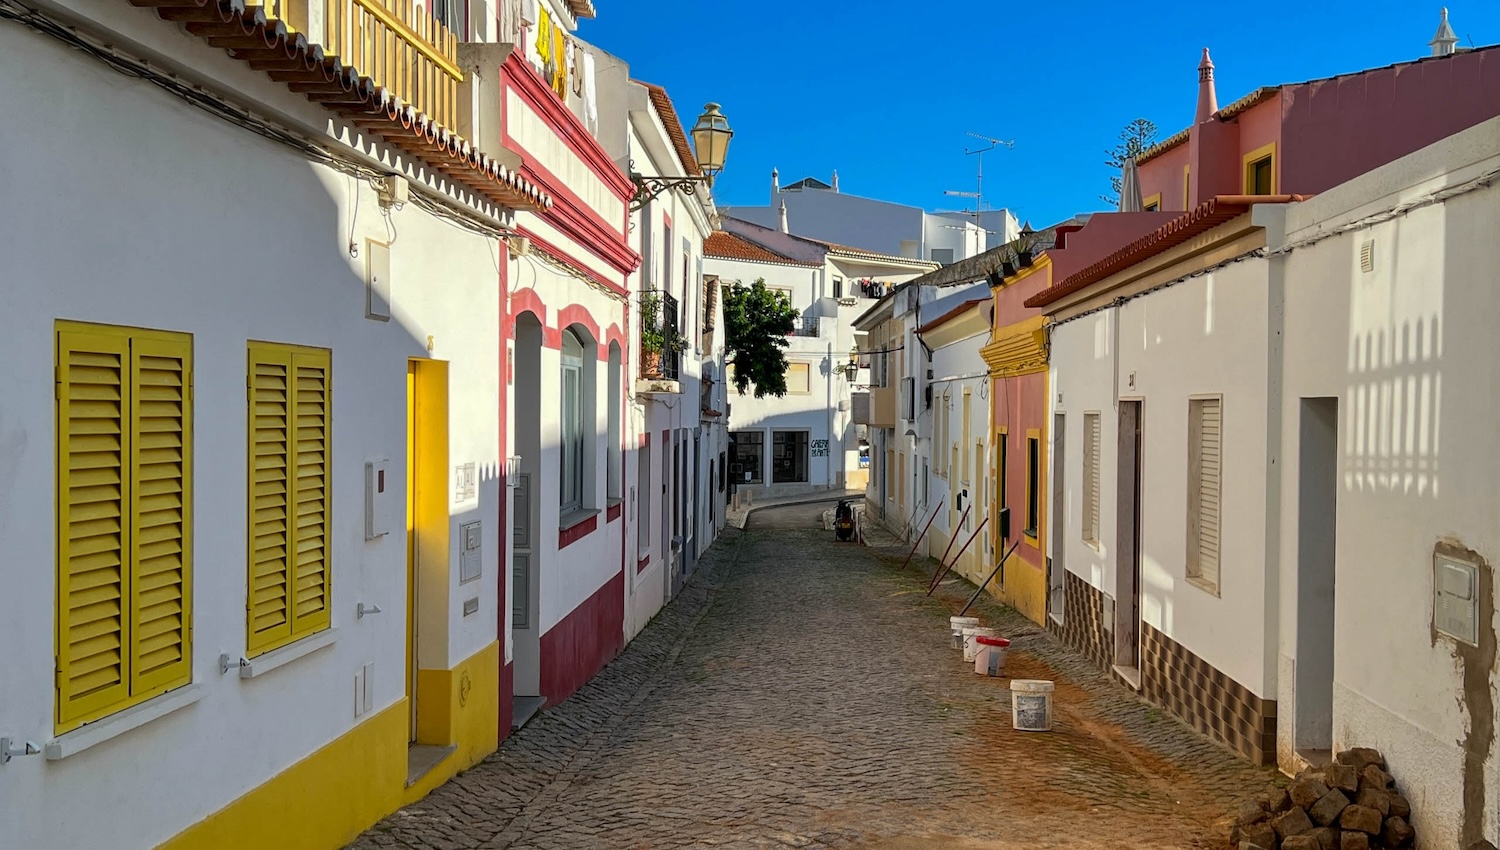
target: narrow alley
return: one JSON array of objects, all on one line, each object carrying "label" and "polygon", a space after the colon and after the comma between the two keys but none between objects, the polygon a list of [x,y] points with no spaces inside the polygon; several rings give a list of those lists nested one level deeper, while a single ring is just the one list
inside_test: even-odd
[{"label": "narrow alley", "polygon": [[1057,686],[1052,733],[1022,733],[1011,729],[1008,679],[977,677],[948,644],[947,617],[962,606],[973,586],[951,579],[930,599],[923,595],[932,562],[901,570],[897,549],[836,543],[816,522],[829,503],[762,510],[714,546],[698,576],[615,661],[571,699],[542,713],[481,764],[367,831],[351,848],[596,848],[781,847],[830,848],[1151,848],[1207,846],[1216,821],[1272,779],[1163,713],[1128,696],[1035,626],[984,598],[977,615],[1014,640],[1007,671],[1012,677],[1053,679]]}]

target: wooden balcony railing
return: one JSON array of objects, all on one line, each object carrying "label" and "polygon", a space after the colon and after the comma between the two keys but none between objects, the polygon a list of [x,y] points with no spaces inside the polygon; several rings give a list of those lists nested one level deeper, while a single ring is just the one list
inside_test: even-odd
[{"label": "wooden balcony railing", "polygon": [[325,52],[372,80],[394,96],[451,129],[458,127],[458,95],[464,74],[456,62],[458,38],[430,13],[432,0],[424,7],[417,7],[412,0],[278,0],[263,0],[267,17],[283,21],[290,29],[308,33],[309,8],[323,7],[326,13],[322,42]]}]

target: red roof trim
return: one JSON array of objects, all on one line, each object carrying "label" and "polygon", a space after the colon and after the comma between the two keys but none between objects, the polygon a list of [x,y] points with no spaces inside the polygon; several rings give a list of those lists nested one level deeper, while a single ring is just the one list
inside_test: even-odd
[{"label": "red roof trim", "polygon": [[1027,299],[1023,306],[1034,308],[1044,307],[1147,259],[1160,254],[1245,213],[1256,203],[1285,203],[1306,200],[1305,195],[1252,196],[1236,195],[1213,198],[1087,267]]},{"label": "red roof trim", "polygon": [[817,268],[818,264],[800,262],[776,253],[762,246],[736,235],[723,231],[714,231],[705,239],[703,250],[704,256],[720,259],[751,262],[759,262]]},{"label": "red roof trim", "polygon": [[651,100],[657,111],[676,151],[677,156],[686,174],[701,177],[702,171],[696,160],[682,123],[671,98],[663,87],[642,81],[637,81],[646,87]]}]

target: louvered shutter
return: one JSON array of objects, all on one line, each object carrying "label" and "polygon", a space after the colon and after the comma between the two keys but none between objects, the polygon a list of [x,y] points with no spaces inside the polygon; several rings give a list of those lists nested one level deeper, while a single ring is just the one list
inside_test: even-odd
[{"label": "louvered shutter", "polygon": [[330,508],[329,456],[330,444],[330,358],[328,352],[269,345],[251,345],[249,369],[250,447],[249,467],[250,503],[249,566],[247,606],[247,647],[250,652],[263,652],[329,626],[331,578],[327,531]]},{"label": "louvered shutter", "polygon": [[247,648],[252,652],[261,651],[287,639],[291,634],[288,569],[292,543],[289,519],[291,470],[290,442],[292,357],[288,350],[253,346],[250,351],[249,399],[250,417],[249,500],[250,509]]},{"label": "louvered shutter", "polygon": [[1084,457],[1084,522],[1083,537],[1088,542],[1097,544],[1099,537],[1100,513],[1100,415],[1096,413],[1085,414]]},{"label": "louvered shutter", "polygon": [[128,456],[130,354],[127,334],[63,332],[58,334],[58,607],[57,670],[59,732],[74,727],[129,697],[129,619],[128,586],[130,563],[128,484],[125,473]]},{"label": "louvered shutter", "polygon": [[1197,573],[1204,581],[1217,587],[1219,582],[1220,541],[1221,440],[1222,428],[1220,399],[1195,400],[1198,422],[1196,475]]},{"label": "louvered shutter", "polygon": [[191,347],[189,341],[140,335],[132,340],[131,396],[132,524],[135,534],[131,546],[132,638],[131,690],[133,695],[188,683],[191,679],[190,627],[191,413]]},{"label": "louvered shutter", "polygon": [[296,526],[294,531],[295,557],[293,568],[293,633],[302,634],[328,627],[330,620],[330,577],[327,528],[330,511],[329,453],[330,441],[329,352],[298,352],[292,357],[295,374],[294,420],[296,429],[295,490]]}]

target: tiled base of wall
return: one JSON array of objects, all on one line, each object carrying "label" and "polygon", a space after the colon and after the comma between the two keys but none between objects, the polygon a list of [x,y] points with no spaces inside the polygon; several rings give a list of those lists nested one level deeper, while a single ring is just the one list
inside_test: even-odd
[{"label": "tiled base of wall", "polygon": [[1182,718],[1199,731],[1226,744],[1254,764],[1269,765],[1276,761],[1276,702],[1259,697],[1166,635],[1143,623],[1143,655],[1142,688],[1144,696]]},{"label": "tiled base of wall", "polygon": [[1112,662],[1112,632],[1106,628],[1102,593],[1071,572],[1065,572],[1064,605],[1064,617],[1061,626],[1049,617],[1049,627],[1060,635],[1065,644],[1083,653],[1106,671],[1110,670]]},{"label": "tiled base of wall", "polygon": [[[1141,694],[1148,700],[1168,710],[1205,735],[1222,742],[1256,765],[1274,764],[1276,756],[1276,702],[1259,697],[1169,637],[1142,622],[1142,645]],[[1113,632],[1106,628],[1103,593],[1072,573],[1065,573],[1064,623],[1049,620],[1049,626],[1066,644],[1090,658],[1106,672],[1113,670]]]}]

